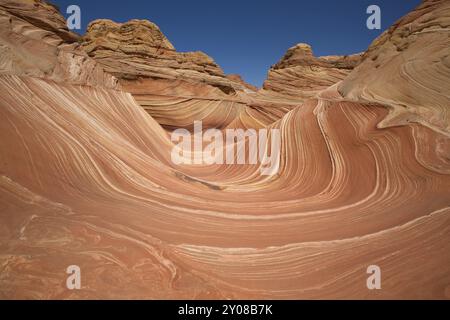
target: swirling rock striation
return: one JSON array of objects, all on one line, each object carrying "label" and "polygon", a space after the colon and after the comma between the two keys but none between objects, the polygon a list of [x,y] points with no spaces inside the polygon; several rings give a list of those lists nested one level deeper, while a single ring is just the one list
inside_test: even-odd
[{"label": "swirling rock striation", "polygon": [[78,44],[79,36],[68,30],[64,19],[55,7],[42,0],[21,1],[17,0],[2,0],[0,4],[0,74],[16,74],[43,78],[59,82],[68,82],[74,84],[97,86],[103,86],[109,88],[119,88],[118,80],[104,71],[102,67],[85,53]]},{"label": "swirling rock striation", "polygon": [[[154,23],[144,20],[134,20],[124,23],[116,23],[110,20],[95,20],[88,26],[87,33],[81,40],[84,50],[108,72],[118,78],[124,89],[132,94],[140,105],[166,129],[179,128],[190,128],[195,120],[202,120],[206,127],[218,127],[224,129],[228,127],[245,127],[246,122],[261,127],[276,121],[299,102],[286,99],[272,99],[270,95],[260,96],[256,93],[258,89],[248,84],[239,75],[226,75],[212,58],[201,52],[191,52],[183,53],[177,52],[171,43]],[[255,109],[264,111],[255,113]]]},{"label": "swirling rock striation", "polygon": [[390,107],[391,111],[389,116],[381,123],[380,127],[394,126],[416,122],[428,126],[450,136],[450,83],[449,79],[450,75],[450,2],[443,0],[426,0],[419,7],[400,20],[379,37],[369,48],[365,54],[362,62],[339,87],[340,92],[347,98],[356,101],[376,102]]},{"label": "swirling rock striation", "polygon": [[[0,76],[0,263],[0,299],[11,299],[395,299],[450,299],[450,140],[444,129],[448,126],[445,109],[438,108],[446,96],[445,85],[434,81],[450,80],[445,67],[422,69],[420,61],[442,61],[442,51],[435,49],[447,44],[446,31],[440,28],[449,21],[446,1],[427,1],[409,16],[409,21],[422,21],[424,15],[431,25],[405,40],[409,47],[387,63],[393,71],[409,70],[403,63],[410,60],[416,71],[381,90],[381,80],[376,82],[379,95],[370,95],[375,89],[364,82],[363,71],[371,66],[372,52],[392,54],[382,47],[394,40],[376,41],[352,75],[341,82],[329,75],[348,65],[339,58],[320,58],[324,79],[332,86],[319,90],[317,74],[298,82],[298,92],[264,90],[258,93],[238,90],[230,94],[216,87],[194,79],[129,78],[120,76],[131,71],[126,61],[145,70],[145,65],[131,54],[122,56],[115,68],[122,89],[107,87],[104,82],[77,81],[63,73],[43,73],[44,67],[52,63],[58,48],[71,40],[21,18],[7,33],[9,55],[2,55],[2,66],[9,66]],[[230,128],[279,129],[281,134],[280,169],[274,176],[261,176],[259,165],[176,165],[171,160],[172,142],[167,132],[180,125],[189,128],[195,120],[204,120],[207,127]],[[423,114],[435,115],[442,111],[441,123],[432,118],[380,128],[395,100],[387,101],[387,97],[405,102],[408,95],[394,95],[411,89],[420,108],[412,104],[405,107]],[[301,54],[297,50],[281,61],[280,70],[295,69],[297,64],[317,63],[304,45]],[[66,267],[76,264],[82,269],[81,290],[66,290]],[[378,265],[382,271],[382,290],[368,290],[366,283],[369,265]],[[171,54],[170,43],[149,23],[141,31]],[[426,36],[432,49],[425,60],[413,61],[412,48],[422,54],[415,44]],[[17,67],[22,50],[28,55],[33,53],[46,63]],[[136,34],[126,40],[125,32],[121,41],[135,43],[131,52],[152,50],[141,44]],[[34,2],[17,0],[16,17]],[[36,38],[41,45],[28,49],[31,40],[23,41],[24,36]],[[391,74],[380,65],[377,77]],[[111,47],[105,55],[123,50]],[[195,71],[196,76],[203,77],[204,71]],[[54,44],[42,47],[45,39]],[[53,7],[37,6],[50,12]],[[422,80],[410,76],[427,75]],[[83,63],[80,74],[87,72]],[[63,70],[71,60],[62,63]]]}]

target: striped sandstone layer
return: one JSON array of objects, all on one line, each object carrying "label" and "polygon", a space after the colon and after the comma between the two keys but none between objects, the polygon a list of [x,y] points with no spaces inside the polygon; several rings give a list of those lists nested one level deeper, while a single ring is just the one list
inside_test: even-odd
[{"label": "striped sandstone layer", "polygon": [[[449,121],[427,125],[420,121],[379,128],[390,112],[387,104],[346,93],[350,83],[359,78],[363,82],[364,60],[351,77],[307,97],[312,92],[300,93],[297,98],[283,92],[253,93],[243,90],[227,93],[217,87],[183,79],[124,79],[119,76],[122,90],[101,85],[83,85],[53,80],[39,74],[24,74],[23,69],[13,68],[0,76],[0,274],[0,298],[53,299],[143,298],[148,299],[349,299],[450,299],[450,138],[443,132]],[[277,128],[282,136],[280,171],[275,176],[260,176],[259,165],[214,165],[180,166],[173,164],[170,157],[173,145],[166,130],[181,124],[187,128],[202,118],[208,126],[223,128]],[[443,64],[427,69],[425,80],[406,77],[380,91],[383,96],[395,98],[396,87],[416,96],[421,111],[433,114],[448,94],[429,91],[429,87],[450,78]],[[420,20],[424,13],[434,17],[427,28],[428,46],[437,48],[449,31],[438,27],[448,22],[447,1],[426,1],[408,17]],[[76,264],[82,269],[82,290],[69,291],[66,287],[66,267]],[[368,290],[366,285],[368,265],[379,265],[382,271],[382,290]],[[11,53],[17,54],[26,44],[9,37]],[[151,112],[146,112],[139,103],[139,91],[150,101]],[[428,59],[445,63],[439,50],[433,50]],[[422,38],[407,37],[411,47]],[[47,32],[34,30],[32,34],[46,36]],[[378,39],[369,51],[378,50]],[[160,36],[161,46],[169,44]],[[403,70],[400,66],[392,65],[391,69]],[[416,87],[423,80],[427,87]]]},{"label": "striped sandstone layer", "polygon": [[102,67],[87,55],[77,42],[79,40],[79,36],[69,31],[63,18],[55,7],[43,1],[33,0],[1,0],[0,5],[0,74],[11,74],[29,76],[48,79],[58,82],[68,82],[74,84],[101,86],[109,88],[118,88],[118,80],[104,71]]},{"label": "striped sandstone layer", "polygon": [[311,45],[300,43],[288,50],[283,58],[269,70],[268,77],[263,86],[264,91],[274,92],[293,97],[299,100],[303,101],[309,98],[313,98],[321,91],[337,83],[345,78],[359,63],[361,58],[361,54],[357,54],[346,56],[333,56],[315,57]]}]

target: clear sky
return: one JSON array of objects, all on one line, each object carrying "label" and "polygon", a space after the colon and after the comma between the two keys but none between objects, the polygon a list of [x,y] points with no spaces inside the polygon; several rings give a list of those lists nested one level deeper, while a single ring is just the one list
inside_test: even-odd
[{"label": "clear sky", "polygon": [[[238,73],[249,83],[261,86],[271,65],[275,64],[284,54],[289,47],[301,42],[311,44],[316,56],[327,55],[342,55],[364,51],[374,39],[401,17],[420,4],[421,0],[232,0],[181,0],[177,1],[165,0],[123,0],[119,1],[97,0],[49,0],[60,8],[63,14],[67,17],[66,8],[72,4],[80,5],[82,16],[82,30],[78,32],[83,34],[88,23],[99,18],[105,18],[120,22],[124,22],[134,18],[139,19],[147,19],[157,24],[178,51],[203,51],[212,57],[223,69],[227,74]],[[380,6],[382,18],[382,30],[367,30],[366,23],[368,16],[365,11],[371,3]]]}]

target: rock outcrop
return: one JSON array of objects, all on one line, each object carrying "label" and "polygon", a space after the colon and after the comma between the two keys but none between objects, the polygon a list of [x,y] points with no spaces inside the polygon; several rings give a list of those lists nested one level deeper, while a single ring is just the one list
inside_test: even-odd
[{"label": "rock outcrop", "polygon": [[[427,1],[373,44],[361,65],[346,79],[338,83],[358,62],[358,57],[314,57],[309,46],[296,46],[273,68],[267,89],[255,93],[236,77],[225,77],[211,59],[203,55],[178,53],[152,23],[132,22],[111,31],[109,21],[92,26],[83,46],[96,61],[80,52],[80,64],[74,55],[79,49],[54,8],[38,0],[1,1],[0,146],[0,299],[424,299],[450,299],[450,140],[445,130],[448,126],[448,47],[450,18],[447,1]],[[261,176],[261,164],[177,164],[171,160],[175,145],[168,133],[175,128],[189,128],[200,119],[206,127],[225,129],[277,129],[281,136],[279,171],[271,176]],[[387,107],[406,103],[403,109],[415,112],[420,120],[382,129],[377,126],[389,115]],[[382,272],[382,290],[367,290],[367,266],[378,265]],[[67,290],[67,269],[74,264],[81,268],[81,290]],[[190,151],[197,160],[212,155],[201,148]],[[102,67],[120,77],[120,91],[108,79],[113,79]],[[271,135],[261,149],[268,154]],[[226,142],[237,150],[248,145]]]},{"label": "rock outcrop", "polygon": [[241,82],[227,78],[222,70],[211,57],[202,52],[189,52],[185,53],[177,52],[174,47],[155,24],[145,20],[132,20],[126,23],[116,23],[110,20],[96,20],[89,24],[86,35],[82,39],[83,48],[88,54],[102,65],[106,71],[123,80],[131,80],[146,79],[181,80],[192,83],[204,83],[218,88],[228,95],[238,90],[244,91],[245,87]]},{"label": "rock outcrop", "polygon": [[[108,72],[118,78],[123,89],[131,93],[139,104],[155,119],[167,129],[176,128],[191,128],[194,120],[201,120],[206,128],[211,127],[224,129],[228,127],[243,126],[247,122],[255,123],[254,116],[258,126],[264,126],[274,122],[294,107],[299,101],[281,101],[279,97],[274,100],[267,96],[261,97],[256,93],[258,89],[244,82],[240,75],[226,75],[212,58],[201,52],[179,53],[155,24],[145,20],[132,20],[126,23],[116,23],[110,20],[96,20],[88,26],[86,35],[81,40],[84,50]],[[265,112],[252,112],[256,107],[259,111],[265,108]],[[225,115],[217,116],[216,111]]]},{"label": "rock outcrop", "polygon": [[315,57],[311,45],[301,43],[289,49],[283,58],[270,69],[267,80],[264,82],[263,89],[269,91],[273,91],[284,95],[288,95],[303,100],[314,97],[318,93],[344,79],[360,62],[361,54],[357,54],[346,56],[335,56]]},{"label": "rock outcrop", "polygon": [[240,83],[251,92],[255,92],[258,91],[258,87],[255,86],[245,82],[243,78],[238,74],[230,74],[225,77],[234,82]]},{"label": "rock outcrop", "polygon": [[0,5],[0,73],[31,76],[48,79],[59,82],[97,86],[103,86],[109,88],[118,88],[118,80],[104,71],[102,67],[87,55],[78,44],[79,36],[69,31],[63,17],[55,7],[42,0],[21,1],[17,0],[1,0]]},{"label": "rock outcrop", "polygon": [[381,35],[369,48],[363,57],[363,61],[340,86],[340,91],[346,98],[358,101],[376,102],[391,107],[391,113],[380,125],[380,127],[392,126],[417,122],[450,135],[450,41],[450,1],[444,0],[426,0],[415,10],[403,18]]}]

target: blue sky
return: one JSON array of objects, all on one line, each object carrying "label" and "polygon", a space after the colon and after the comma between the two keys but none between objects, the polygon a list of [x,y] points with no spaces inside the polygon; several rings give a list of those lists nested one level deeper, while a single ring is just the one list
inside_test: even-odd
[{"label": "blue sky", "polygon": [[[312,44],[315,55],[342,55],[364,51],[378,35],[419,4],[421,0],[261,0],[257,1],[233,0],[220,1],[208,0],[182,0],[178,1],[162,0],[128,0],[124,1],[90,0],[50,0],[59,7],[64,15],[67,7],[72,4],[80,5],[82,16],[82,30],[78,32],[83,34],[89,21],[104,17],[121,23],[134,18],[139,19],[147,19],[157,24],[178,51],[203,51],[212,57],[223,69],[227,74],[238,73],[249,83],[261,86],[267,74],[268,69],[280,59],[289,47],[301,42]],[[366,26],[367,15],[366,10],[371,3],[380,6],[382,17],[382,30],[368,30]]]}]

